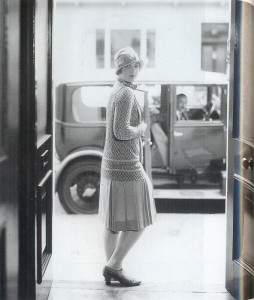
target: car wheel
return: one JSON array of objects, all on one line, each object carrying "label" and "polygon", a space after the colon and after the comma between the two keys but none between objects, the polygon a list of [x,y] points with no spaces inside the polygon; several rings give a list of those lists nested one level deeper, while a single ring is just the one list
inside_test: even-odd
[{"label": "car wheel", "polygon": [[63,207],[68,213],[75,214],[93,214],[98,212],[99,199],[100,177],[100,173],[101,161],[97,159],[85,159],[83,160],[76,161],[67,166],[61,175],[58,182],[58,191],[59,199]]}]

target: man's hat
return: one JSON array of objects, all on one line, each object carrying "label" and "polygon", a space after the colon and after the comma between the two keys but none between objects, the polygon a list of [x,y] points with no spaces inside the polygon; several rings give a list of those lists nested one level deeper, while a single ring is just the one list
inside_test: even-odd
[{"label": "man's hat", "polygon": [[115,73],[118,74],[119,70],[133,63],[139,63],[140,67],[141,70],[144,64],[143,60],[140,60],[138,55],[134,50],[134,49],[130,47],[126,47],[121,49],[115,54],[114,59],[114,61],[116,70]]}]

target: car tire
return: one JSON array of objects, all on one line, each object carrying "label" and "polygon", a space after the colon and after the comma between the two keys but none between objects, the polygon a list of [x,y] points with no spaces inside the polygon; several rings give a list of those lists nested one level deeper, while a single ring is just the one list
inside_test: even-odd
[{"label": "car tire", "polygon": [[59,199],[63,207],[67,213],[72,214],[94,214],[98,212],[99,200],[100,176],[101,160],[92,158],[91,159],[87,158],[86,159],[75,161],[69,164],[63,171],[59,179],[58,184],[58,191]]}]

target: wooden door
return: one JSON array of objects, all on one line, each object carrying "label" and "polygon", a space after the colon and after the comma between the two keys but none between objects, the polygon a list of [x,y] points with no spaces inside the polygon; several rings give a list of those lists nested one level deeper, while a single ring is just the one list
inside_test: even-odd
[{"label": "wooden door", "polygon": [[20,184],[19,198],[20,206],[19,216],[20,232],[20,252],[21,261],[19,266],[20,272],[20,299],[35,299],[38,295],[39,299],[47,299],[52,280],[50,271],[47,276],[47,284],[43,277],[50,262],[52,250],[52,150],[52,110],[51,83],[52,79],[51,70],[51,29],[52,1],[34,0],[21,1],[21,16],[20,29],[21,33],[20,48],[20,94],[21,100],[19,112],[20,133],[18,138],[19,146],[19,162],[20,168],[19,172]]},{"label": "wooden door", "polygon": [[[52,168],[53,151],[52,142],[52,129],[53,125],[52,114],[52,47],[51,43],[52,29],[52,0],[37,0],[35,3],[34,38],[35,86],[35,112],[34,127],[36,131],[35,136],[35,209],[36,221],[35,225],[36,241],[36,271],[37,293],[40,293],[40,285],[46,282],[49,287],[52,280],[52,275],[50,271],[50,260],[52,253],[52,203],[53,199],[52,188],[53,175]],[[47,276],[45,274],[48,267]]]},{"label": "wooden door", "polygon": [[231,47],[231,54],[229,106],[228,159],[228,186],[227,209],[227,243],[226,286],[229,292],[238,300],[250,299],[254,297],[254,171],[253,167],[254,151],[254,107],[253,103],[254,93],[254,0],[242,1],[232,1]]},{"label": "wooden door", "polygon": [[[2,0],[0,4],[0,180],[1,184],[0,191],[0,299],[35,299],[40,290],[36,288],[36,279],[39,284],[48,264],[51,253],[52,195],[52,147],[51,80],[51,29],[52,1],[39,1],[29,0],[25,1],[17,0]],[[37,264],[35,259],[37,250]]]},{"label": "wooden door", "polygon": [[17,25],[20,31],[20,47],[19,51],[20,63],[20,80],[19,84],[20,104],[18,111],[19,115],[19,125],[20,131],[17,139],[19,146],[19,168],[18,173],[20,190],[18,195],[19,199],[19,224],[20,228],[19,251],[20,260],[19,267],[19,299],[35,299],[37,295],[42,299],[47,299],[51,283],[51,278],[49,274],[46,290],[42,280],[48,265],[52,250],[52,138],[51,81],[51,27],[52,5],[51,1],[41,1],[28,0],[20,2],[20,21]]}]

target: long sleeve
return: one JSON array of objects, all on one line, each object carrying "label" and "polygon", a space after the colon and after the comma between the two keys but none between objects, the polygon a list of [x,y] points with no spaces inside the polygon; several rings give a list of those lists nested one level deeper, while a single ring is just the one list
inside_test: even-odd
[{"label": "long sleeve", "polygon": [[143,132],[140,126],[136,126],[136,127],[130,125],[130,121],[133,102],[134,100],[134,96],[132,91],[131,91],[127,88],[122,88],[117,94],[116,96],[115,105],[113,125],[113,131],[116,138],[120,140],[130,140],[139,137],[143,134]]}]

